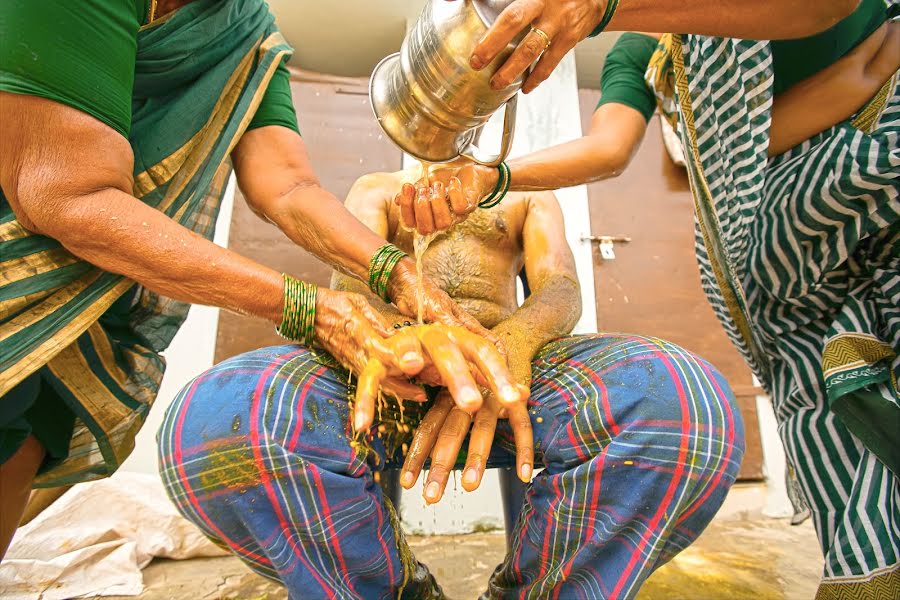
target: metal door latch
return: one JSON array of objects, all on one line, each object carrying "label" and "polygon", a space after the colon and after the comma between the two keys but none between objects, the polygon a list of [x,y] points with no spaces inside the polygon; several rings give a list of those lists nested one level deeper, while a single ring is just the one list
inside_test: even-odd
[{"label": "metal door latch", "polygon": [[615,260],[614,243],[627,243],[631,241],[631,238],[626,236],[586,236],[581,238],[583,241],[598,242],[601,257],[605,260]]}]

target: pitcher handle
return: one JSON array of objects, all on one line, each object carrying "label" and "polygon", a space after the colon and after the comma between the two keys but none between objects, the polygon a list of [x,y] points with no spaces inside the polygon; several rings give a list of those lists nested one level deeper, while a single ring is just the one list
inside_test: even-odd
[{"label": "pitcher handle", "polygon": [[495,167],[505,160],[510,150],[512,144],[516,115],[517,102],[518,94],[515,94],[505,105],[502,137],[500,150],[498,154],[483,154],[477,146],[481,131],[480,128],[473,140],[460,152],[460,156],[467,158],[484,166]]}]

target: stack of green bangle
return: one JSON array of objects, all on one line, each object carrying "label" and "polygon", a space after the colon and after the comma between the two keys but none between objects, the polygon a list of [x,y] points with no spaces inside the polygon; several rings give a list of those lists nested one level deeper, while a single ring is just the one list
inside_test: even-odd
[{"label": "stack of green bangle", "polygon": [[610,22],[614,15],[618,6],[619,0],[608,0],[604,13],[599,23],[589,35],[588,37],[594,37],[602,32]]},{"label": "stack of green bangle", "polygon": [[371,291],[386,302],[392,302],[387,293],[388,284],[391,273],[398,262],[408,255],[392,244],[386,244],[377,250],[370,261],[369,270],[369,287]]},{"label": "stack of green bangle", "polygon": [[497,183],[492,194],[478,203],[479,207],[484,209],[491,208],[499,204],[505,196],[509,190],[511,181],[510,171],[508,166],[505,162],[501,162],[498,166],[499,175]]},{"label": "stack of green bangle", "polygon": [[282,323],[276,330],[278,334],[290,340],[300,342],[309,348],[313,345],[315,334],[315,321],[317,290],[317,286],[299,280],[283,273],[284,287],[284,299]]}]

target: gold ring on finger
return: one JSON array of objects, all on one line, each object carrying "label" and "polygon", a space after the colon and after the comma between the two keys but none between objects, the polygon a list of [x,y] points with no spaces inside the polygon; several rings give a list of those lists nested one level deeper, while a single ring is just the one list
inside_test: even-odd
[{"label": "gold ring on finger", "polygon": [[539,28],[532,27],[531,31],[539,35],[545,42],[544,47],[545,50],[549,48],[551,44],[551,39],[548,34]]}]

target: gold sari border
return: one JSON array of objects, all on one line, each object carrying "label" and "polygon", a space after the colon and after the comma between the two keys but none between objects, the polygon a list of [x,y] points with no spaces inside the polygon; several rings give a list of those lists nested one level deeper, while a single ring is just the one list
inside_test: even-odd
[{"label": "gold sari border", "polygon": [[[715,241],[710,233],[710,228],[719,225],[707,223],[704,216],[703,203],[708,203],[712,209],[712,196],[702,168],[691,97],[684,65],[682,35],[672,35],[672,62],[675,75],[675,85],[678,92],[678,99],[684,119],[688,137],[690,141],[689,156],[693,168],[688,169],[695,206],[695,212],[706,247],[709,260],[720,292],[728,310],[739,332],[755,359],[759,360],[763,358],[762,352],[757,346],[749,319],[738,298],[737,293],[743,295],[743,291],[733,289],[723,266],[719,263],[714,250],[716,246]],[[761,363],[758,368],[766,368]],[[737,281],[734,286],[739,286]]]},{"label": "gold sari border", "polygon": [[[11,368],[0,373],[0,398],[16,385],[47,363],[73,342],[97,320],[124,293],[135,283],[131,280],[123,279],[106,292],[77,317],[63,326],[56,334],[39,345],[28,354],[17,362],[15,368]],[[101,273],[95,273],[94,277],[99,277]]]}]

